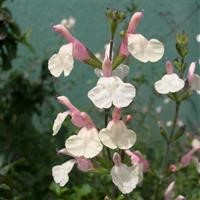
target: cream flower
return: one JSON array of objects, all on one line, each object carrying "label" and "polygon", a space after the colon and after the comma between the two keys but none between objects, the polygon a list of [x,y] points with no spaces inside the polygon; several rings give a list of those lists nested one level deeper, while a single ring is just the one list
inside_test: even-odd
[{"label": "cream flower", "polygon": [[116,122],[113,121],[109,122],[109,123],[106,128],[102,129],[99,133],[99,137],[103,144],[108,147],[112,149],[120,148],[121,149],[128,149],[132,147],[135,144],[136,140],[136,135],[134,131],[130,129],[129,128],[128,130],[123,121],[120,120]]},{"label": "cream flower", "polygon": [[[129,72],[129,66],[128,66],[124,64],[120,64],[117,68],[112,71],[112,76],[116,76],[123,80],[128,74]],[[96,73],[97,77],[102,77],[103,75],[103,71],[100,69],[96,68],[95,71],[95,75]]]},{"label": "cream flower", "polygon": [[92,158],[99,154],[101,151],[103,147],[98,136],[98,132],[96,128],[94,127],[89,128],[85,127],[83,127],[79,132],[77,135],[73,135],[68,138],[65,143],[66,148],[68,152],[77,157],[83,156],[86,158]]},{"label": "cream flower", "polygon": [[197,93],[200,93],[200,76],[198,74],[194,74],[194,76],[191,82],[191,88],[192,90],[196,90]]},{"label": "cream flower", "polygon": [[55,182],[61,186],[62,187],[69,181],[69,177],[68,175],[69,173],[72,169],[76,161],[74,160],[76,159],[72,159],[60,165],[57,165],[52,168],[52,174]]},{"label": "cream flower", "polygon": [[132,101],[135,96],[136,92],[136,90],[134,86],[128,83],[124,83],[119,77],[115,76],[111,76],[111,77],[100,77],[97,83],[97,86],[92,89],[88,92],[88,96],[90,100],[94,103],[96,107],[101,108],[110,108],[113,103],[116,107],[122,108],[120,107],[127,107]]},{"label": "cream flower", "polygon": [[63,45],[60,49],[58,53],[53,55],[49,60],[48,63],[48,68],[53,76],[58,77],[64,72],[64,76],[68,76],[73,68],[74,62],[74,60],[72,54],[73,47],[72,43],[68,43],[70,44]]},{"label": "cream flower", "polygon": [[67,112],[59,113],[58,114],[55,120],[54,119],[53,130],[53,136],[55,136],[57,134],[61,127],[65,119],[70,113],[69,111],[65,111]]},{"label": "cream flower", "polygon": [[[139,180],[138,176],[133,173],[133,168],[126,165],[122,163],[121,164],[121,159],[118,153],[115,153],[113,157],[113,160],[115,164],[112,168],[111,171],[112,180],[113,182],[123,194],[126,194],[132,192],[134,188],[135,189],[137,185]],[[120,158],[115,158],[118,157]]]},{"label": "cream flower", "polygon": [[167,74],[162,77],[161,80],[157,81],[154,85],[156,91],[161,94],[166,94],[172,92],[172,93],[177,92],[183,88],[185,84],[184,80],[180,79],[177,74],[173,73],[171,74]]},{"label": "cream flower", "polygon": [[156,39],[151,39],[148,41],[145,37],[140,34],[128,34],[128,50],[131,54],[133,56],[140,61],[145,63],[149,61],[151,62],[155,62],[161,59],[164,53],[164,47],[162,43]]}]

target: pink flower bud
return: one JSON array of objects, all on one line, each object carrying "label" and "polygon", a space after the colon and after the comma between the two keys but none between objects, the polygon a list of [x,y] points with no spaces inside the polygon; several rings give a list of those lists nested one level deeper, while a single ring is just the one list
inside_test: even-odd
[{"label": "pink flower bud", "polygon": [[169,171],[174,173],[175,171],[176,173],[177,168],[175,164],[171,164],[169,167]]},{"label": "pink flower bud", "polygon": [[172,74],[173,72],[173,67],[172,63],[168,60],[167,60],[165,65],[167,74]]},{"label": "pink flower bud", "polygon": [[188,74],[187,76],[189,85],[191,85],[193,79],[196,66],[195,67],[195,62],[192,62],[189,67]]},{"label": "pink flower bud", "polygon": [[190,163],[192,159],[193,155],[198,149],[194,149],[194,148],[187,153],[181,157],[181,163],[183,167],[187,167]]},{"label": "pink flower bud", "polygon": [[116,166],[120,166],[122,164],[121,161],[121,157],[116,151],[113,155],[113,161]]},{"label": "pink flower bud", "polygon": [[121,109],[116,107],[115,107],[112,114],[112,120],[115,122],[119,121],[121,117]]},{"label": "pink flower bud", "polygon": [[53,29],[56,33],[57,32],[65,38],[68,42],[73,44],[73,51],[72,53],[74,58],[80,61],[84,61],[90,58],[87,48],[77,39],[61,24],[59,24],[54,26],[53,25]]},{"label": "pink flower bud", "polygon": [[129,114],[125,117],[127,118],[124,120],[125,124],[127,124],[133,120],[133,116]]},{"label": "pink flower bud", "polygon": [[149,167],[149,163],[148,160],[147,160],[143,157],[139,151],[132,152],[129,150],[125,150],[125,153],[130,157],[132,164],[133,165],[142,164],[143,168],[144,173],[145,172],[148,171]]},{"label": "pink flower bud", "polygon": [[124,36],[124,37],[121,42],[119,50],[119,53],[122,57],[123,56],[127,57],[129,55],[128,46],[128,37],[126,33]]},{"label": "pink flower bud", "polygon": [[134,34],[136,31],[138,25],[140,21],[144,15],[144,13],[142,12],[137,12],[135,13],[134,13],[130,21],[128,26],[127,33],[132,34]]},{"label": "pink flower bud", "polygon": [[87,159],[86,158],[82,156],[83,157],[77,157],[75,158],[78,169],[84,172],[86,172],[92,170],[94,168],[92,163],[91,160]]},{"label": "pink flower bud", "polygon": [[92,120],[88,114],[84,112],[81,112],[81,116],[84,123],[87,128],[91,128],[94,127],[94,124]]},{"label": "pink flower bud", "polygon": [[58,98],[57,96],[57,100],[60,101],[58,102],[64,105],[69,108],[72,113],[75,112],[80,112],[71,102],[67,97],[63,96],[59,96]]},{"label": "pink flower bud", "polygon": [[57,97],[57,98],[59,102],[60,103],[64,105],[69,108],[70,112],[71,110],[70,114],[72,118],[71,120],[74,125],[80,128],[85,126],[89,128],[90,127],[94,127],[94,125],[91,119],[88,114],[87,114],[84,112],[80,112],[80,110],[75,107],[67,97],[63,96],[61,96]]},{"label": "pink flower bud", "polygon": [[104,77],[105,76],[106,77],[110,77],[112,74],[112,64],[109,58],[110,57],[105,56],[102,67]]}]

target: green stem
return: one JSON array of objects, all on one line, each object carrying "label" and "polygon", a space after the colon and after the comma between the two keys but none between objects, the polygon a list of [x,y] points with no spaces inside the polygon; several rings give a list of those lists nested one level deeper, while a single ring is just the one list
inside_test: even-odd
[{"label": "green stem", "polygon": [[[104,121],[105,129],[107,127],[109,114],[109,109],[105,109],[105,116]],[[112,159],[110,149],[107,147],[106,149],[108,157],[109,163],[112,163]]]},{"label": "green stem", "polygon": [[173,137],[175,130],[177,122],[179,110],[180,108],[180,103],[177,103],[176,101],[176,105],[174,117],[172,127],[170,134],[169,139],[167,143],[165,155],[163,161],[163,163],[161,169],[161,173],[158,184],[156,188],[154,200],[158,200],[159,194],[160,189],[164,180],[166,176],[167,169],[169,156],[170,152],[170,148],[172,147],[173,143]]}]

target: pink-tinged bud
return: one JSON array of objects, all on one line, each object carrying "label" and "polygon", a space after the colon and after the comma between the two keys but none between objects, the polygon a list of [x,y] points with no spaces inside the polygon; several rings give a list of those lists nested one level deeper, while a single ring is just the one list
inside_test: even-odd
[{"label": "pink-tinged bud", "polygon": [[193,155],[198,149],[193,149],[191,150],[187,153],[181,157],[181,163],[183,167],[187,167],[190,163],[192,159]]},{"label": "pink-tinged bud", "polygon": [[173,173],[177,171],[177,168],[175,164],[171,164],[169,167],[169,171]]},{"label": "pink-tinged bud", "polygon": [[73,43],[75,40],[75,39],[72,35],[62,24],[57,24],[59,25],[54,25],[53,28],[53,30],[63,36],[69,43]]},{"label": "pink-tinged bud", "polygon": [[165,65],[167,74],[172,74],[173,72],[173,67],[172,63],[168,60],[168,62],[167,60]]},{"label": "pink-tinged bud", "polygon": [[60,24],[53,26],[53,30],[56,32],[57,32],[65,38],[68,42],[73,44],[73,51],[72,53],[74,58],[79,61],[84,61],[89,59],[90,58],[87,48],[77,39],[61,24]]},{"label": "pink-tinged bud", "polygon": [[133,116],[129,114],[128,114],[125,119],[124,121],[126,125],[127,124],[133,120]]},{"label": "pink-tinged bud", "polygon": [[134,34],[135,33],[137,28],[140,21],[144,15],[144,13],[142,12],[137,12],[135,13],[134,13],[130,21],[128,26],[127,33],[132,34]]},{"label": "pink-tinged bud", "polygon": [[69,109],[71,112],[70,114],[72,118],[71,121],[74,125],[80,128],[85,126],[89,128],[90,127],[94,127],[94,125],[91,119],[86,113],[78,111],[80,110],[76,108],[67,97],[63,96],[60,96],[58,97],[57,98],[59,102],[60,103],[64,105],[69,108]]},{"label": "pink-tinged bud", "polygon": [[94,169],[93,165],[91,161],[92,160],[86,159],[86,158],[82,156],[83,157],[77,157],[75,158],[78,169],[84,172],[87,172],[93,169]]},{"label": "pink-tinged bud", "polygon": [[75,126],[80,128],[85,126],[85,123],[81,115],[81,112],[75,112],[71,114],[72,119],[71,120],[71,121]]},{"label": "pink-tinged bud", "polygon": [[128,46],[128,38],[127,34],[125,34],[121,42],[119,50],[119,54],[122,56],[128,57],[127,56],[129,55]]},{"label": "pink-tinged bud", "polygon": [[122,164],[121,161],[121,157],[116,151],[113,155],[113,161],[116,166],[120,166]]},{"label": "pink-tinged bud", "polygon": [[80,61],[84,61],[89,59],[90,57],[87,49],[80,41],[76,40],[75,41],[73,44],[73,56],[76,60]]},{"label": "pink-tinged bud", "polygon": [[92,120],[88,114],[84,112],[82,112],[81,115],[82,119],[84,123],[87,128],[91,128],[95,126]]},{"label": "pink-tinged bud", "polygon": [[121,109],[116,107],[115,106],[112,114],[112,120],[115,122],[119,121],[121,117]]},{"label": "pink-tinged bud", "polygon": [[80,112],[71,102],[67,97],[63,96],[60,96],[56,98],[58,99],[56,100],[60,101],[58,102],[64,105],[69,108],[69,109],[72,113],[75,112]]},{"label": "pink-tinged bud", "polygon": [[145,172],[148,171],[149,167],[149,163],[148,160],[147,160],[143,157],[139,151],[132,152],[129,150],[125,150],[125,153],[130,157],[132,164],[133,165],[142,164],[143,168],[144,173]]},{"label": "pink-tinged bud", "polygon": [[192,81],[194,77],[195,67],[196,69],[195,62],[192,62],[189,67],[188,74],[187,76],[189,85],[191,85]]},{"label": "pink-tinged bud", "polygon": [[104,59],[102,67],[104,77],[105,76],[106,77],[110,77],[112,74],[112,64],[109,58],[109,57],[106,56]]}]

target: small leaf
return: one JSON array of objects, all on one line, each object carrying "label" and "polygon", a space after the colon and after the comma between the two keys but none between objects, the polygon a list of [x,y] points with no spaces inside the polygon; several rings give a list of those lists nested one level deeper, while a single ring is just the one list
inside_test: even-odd
[{"label": "small leaf", "polygon": [[184,125],[180,127],[174,135],[173,140],[174,141],[175,141],[181,137],[185,132],[186,126]]},{"label": "small leaf", "polygon": [[169,140],[168,137],[167,131],[163,129],[165,128],[161,127],[160,128],[160,133],[163,138],[164,138],[167,143],[168,143]]}]

